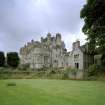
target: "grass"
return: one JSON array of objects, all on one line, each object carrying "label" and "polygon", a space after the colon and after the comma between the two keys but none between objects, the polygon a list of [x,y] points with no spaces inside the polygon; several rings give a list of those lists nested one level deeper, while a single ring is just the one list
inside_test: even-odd
[{"label": "grass", "polygon": [[[15,80],[9,79],[11,80],[0,80],[0,105],[105,105],[105,82],[103,81],[80,81],[62,80],[52,80],[42,79],[44,80],[38,79],[26,79],[28,80],[22,79]],[[17,85],[15,86],[8,86],[6,85],[10,83],[14,83]]]}]

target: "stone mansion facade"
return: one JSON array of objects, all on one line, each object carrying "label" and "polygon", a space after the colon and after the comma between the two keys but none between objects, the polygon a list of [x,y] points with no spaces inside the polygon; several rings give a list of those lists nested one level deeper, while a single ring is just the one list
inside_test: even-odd
[{"label": "stone mansion facade", "polygon": [[52,37],[50,33],[48,33],[46,38],[41,37],[41,41],[37,41],[31,40],[31,42],[29,42],[20,49],[20,54],[21,64],[29,64],[30,68],[33,69],[40,69],[44,67],[63,68],[68,67],[82,69],[80,70],[85,69],[89,67],[89,65],[93,64],[94,58],[95,57],[88,53],[88,47],[86,45],[80,46],[80,41],[77,41],[72,44],[72,51],[68,52],[67,53],[67,49],[65,47],[65,43],[62,41],[61,34],[57,33],[55,37]]}]

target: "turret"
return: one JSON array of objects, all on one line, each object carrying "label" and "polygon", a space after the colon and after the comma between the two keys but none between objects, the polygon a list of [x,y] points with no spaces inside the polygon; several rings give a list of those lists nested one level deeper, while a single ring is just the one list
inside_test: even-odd
[{"label": "turret", "polygon": [[47,36],[47,42],[49,46],[51,43],[51,33],[48,33]]},{"label": "turret", "polygon": [[72,46],[73,50],[78,49],[76,48],[80,47],[80,41],[79,40],[75,40],[77,41],[73,42]]},{"label": "turret", "polygon": [[65,44],[63,40],[62,44],[62,48],[65,49]]},{"label": "turret", "polygon": [[41,37],[41,41],[43,44],[43,37]]},{"label": "turret", "polygon": [[62,34],[58,33],[56,35],[56,44],[60,46],[61,46],[62,42],[61,41],[61,35]]},{"label": "turret", "polygon": [[51,33],[48,33],[47,36],[47,38],[51,38]]}]

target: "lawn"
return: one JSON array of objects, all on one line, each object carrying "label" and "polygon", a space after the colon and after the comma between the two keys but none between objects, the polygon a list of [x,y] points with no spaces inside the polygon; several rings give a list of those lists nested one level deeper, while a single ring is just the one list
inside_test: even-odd
[{"label": "lawn", "polygon": [[[105,105],[105,82],[103,81],[81,81],[63,80],[52,80],[42,79],[44,80],[38,79],[29,79],[25,80],[20,79],[16,80],[0,80],[0,105]],[[12,83],[12,82],[16,83],[16,86],[7,86],[8,83]]]}]

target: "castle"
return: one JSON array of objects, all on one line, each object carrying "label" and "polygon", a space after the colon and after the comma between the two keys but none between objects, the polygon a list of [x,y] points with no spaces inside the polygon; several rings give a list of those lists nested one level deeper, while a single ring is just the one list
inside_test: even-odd
[{"label": "castle", "polygon": [[63,40],[62,42],[61,34],[59,33],[57,33],[55,37],[52,37],[50,33],[48,33],[46,38],[41,37],[41,41],[37,41],[31,40],[31,42],[28,42],[27,45],[23,45],[25,46],[20,49],[21,64],[29,64],[30,68],[33,69],[40,69],[44,67],[63,68],[68,67],[80,69],[82,70],[88,68],[89,66],[89,65],[93,64],[94,59],[93,55],[89,54],[88,51],[88,47],[86,45],[80,46],[80,41],[77,40],[77,41],[72,44],[72,51],[68,52],[67,51],[66,47],[65,49],[65,44]]}]

